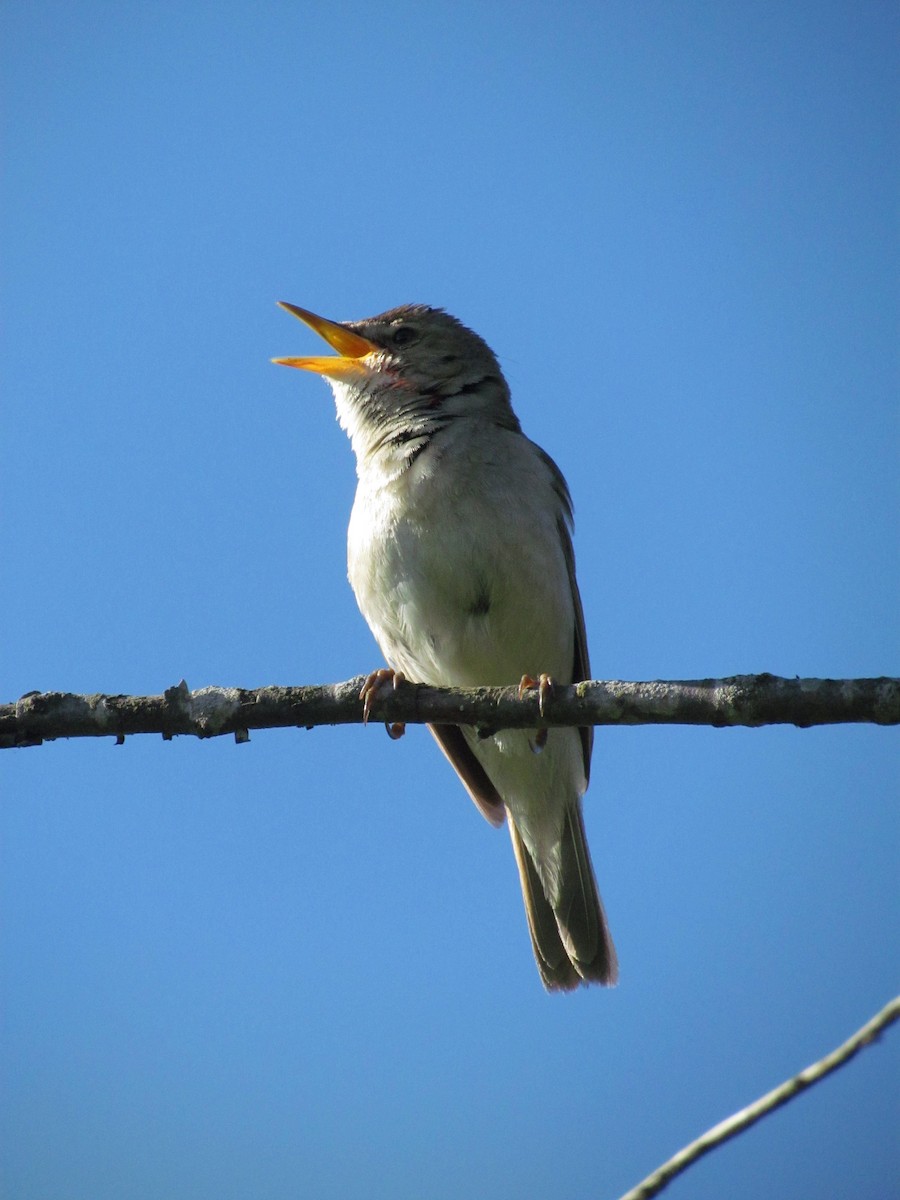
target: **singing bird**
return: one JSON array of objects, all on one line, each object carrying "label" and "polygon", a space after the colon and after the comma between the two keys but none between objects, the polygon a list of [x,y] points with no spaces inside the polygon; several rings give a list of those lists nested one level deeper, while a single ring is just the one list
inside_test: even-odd
[{"label": "singing bird", "polygon": [[[340,424],[349,435],[357,464],[358,485],[348,531],[348,571],[355,597],[389,667],[369,678],[366,700],[394,673],[427,686],[565,685],[590,678],[585,628],[572,551],[572,505],[566,482],[553,460],[522,433],[497,359],[483,339],[441,309],[408,304],[360,321],[337,323],[289,303],[281,304],[329,343],[337,355],[277,358],[273,362],[314,372],[329,380]],[[586,843],[581,801],[588,782],[593,729],[487,730],[438,724],[429,728],[480,811],[494,826],[508,820],[536,960],[545,988],[568,990],[585,983],[615,984],[618,966]]]}]

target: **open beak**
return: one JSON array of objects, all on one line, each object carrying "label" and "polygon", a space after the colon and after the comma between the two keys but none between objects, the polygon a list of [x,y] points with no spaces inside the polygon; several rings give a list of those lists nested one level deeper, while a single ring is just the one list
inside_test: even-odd
[{"label": "open beak", "polygon": [[362,360],[368,355],[381,349],[376,344],[341,325],[287,302],[278,302],[281,307],[301,320],[315,331],[337,352],[339,356],[285,357],[271,359],[276,364],[308,370],[329,377],[338,379],[345,378],[365,370]]}]

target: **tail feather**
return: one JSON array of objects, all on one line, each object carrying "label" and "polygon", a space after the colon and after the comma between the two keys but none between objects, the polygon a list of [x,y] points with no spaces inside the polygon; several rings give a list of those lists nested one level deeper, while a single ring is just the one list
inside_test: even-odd
[{"label": "tail feather", "polygon": [[556,897],[552,900],[548,897],[534,861],[513,820],[509,821],[512,840],[518,866],[534,954],[545,987],[549,990],[570,990],[588,981],[612,986],[618,979],[617,959],[596,884],[586,842],[579,802],[568,807],[561,836],[559,886]]},{"label": "tail feather", "polygon": [[570,990],[580,985],[582,981],[575,969],[563,944],[553,909],[545,895],[543,887],[530,854],[523,842],[514,821],[510,817],[509,825],[514,851],[518,867],[534,955],[543,983],[548,990]]}]

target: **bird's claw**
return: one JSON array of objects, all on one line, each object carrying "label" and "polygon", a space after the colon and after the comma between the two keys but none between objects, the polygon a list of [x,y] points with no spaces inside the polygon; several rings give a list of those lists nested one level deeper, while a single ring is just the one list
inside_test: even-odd
[{"label": "bird's claw", "polygon": [[[370,717],[373,704],[379,699],[388,688],[394,692],[404,681],[403,673],[392,668],[380,668],[371,672],[365,679],[358,697],[363,701],[363,721],[366,725]],[[405,722],[384,723],[389,736],[394,740],[401,738],[405,732]]]},{"label": "bird's claw", "polygon": [[553,694],[555,687],[552,677],[548,674],[542,673],[537,680],[528,675],[523,675],[518,686],[518,699],[523,699],[527,691],[538,689],[539,695],[539,712],[541,717],[545,717],[545,706],[547,701]]},{"label": "bird's claw", "polygon": [[[518,687],[518,695],[521,700],[527,691],[538,689],[539,711],[541,717],[545,717],[545,705],[547,700],[553,693],[555,685],[550,674],[542,673],[537,680],[528,675],[523,675]],[[546,745],[548,737],[548,728],[545,726],[537,730],[531,743],[533,751],[537,754],[541,753]]]}]

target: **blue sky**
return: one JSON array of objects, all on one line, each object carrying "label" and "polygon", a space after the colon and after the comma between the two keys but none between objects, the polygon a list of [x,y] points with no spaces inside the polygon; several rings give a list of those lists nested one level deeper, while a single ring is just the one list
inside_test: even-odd
[{"label": "blue sky", "polygon": [[[344,320],[413,300],[444,306],[482,334],[501,357],[524,428],[560,462],[576,499],[579,572],[595,674],[602,678],[688,678],[748,671],[835,677],[897,673],[897,9],[886,4],[519,4],[89,4],[10,1],[1,14],[4,135],[1,699],[34,689],[155,693],[170,685],[316,683],[346,679],[380,664],[345,578],[345,530],[354,488],[353,459],[322,380],[270,366],[270,356],[319,351],[315,337],[274,306],[282,298]],[[422,729],[394,745],[376,727],[254,734],[251,742],[73,742],[2,755],[3,1178],[6,1196],[31,1200],[235,1197],[615,1197],[691,1138],[844,1039],[897,991],[897,737],[890,729],[601,729],[585,819],[623,970],[618,989],[547,997],[532,962],[509,840],[485,825]],[[883,1196],[895,1175],[900,1039],[895,1031],[844,1071],[671,1186],[675,1197]]]}]

